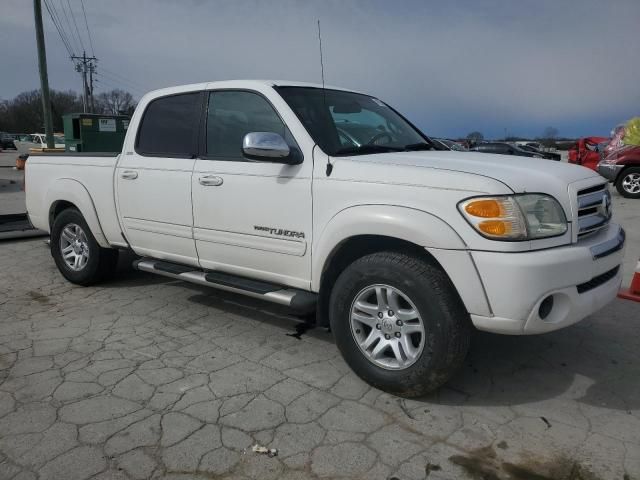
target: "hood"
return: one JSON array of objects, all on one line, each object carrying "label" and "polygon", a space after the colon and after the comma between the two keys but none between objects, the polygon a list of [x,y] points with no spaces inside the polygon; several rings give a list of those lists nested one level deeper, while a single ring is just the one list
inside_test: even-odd
[{"label": "hood", "polygon": [[563,162],[535,158],[473,152],[443,151],[421,151],[417,152],[398,152],[350,157],[351,161],[378,164],[398,165],[443,171],[452,171],[492,178],[504,184],[516,193],[537,192],[556,194],[563,191],[566,195],[568,184],[585,179],[600,177],[593,170],[580,166]]}]

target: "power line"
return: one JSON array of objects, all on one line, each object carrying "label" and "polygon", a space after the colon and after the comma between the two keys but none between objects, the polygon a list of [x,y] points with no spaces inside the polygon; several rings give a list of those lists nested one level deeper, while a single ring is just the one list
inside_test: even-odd
[{"label": "power line", "polygon": [[74,55],[73,49],[71,47],[69,41],[60,25],[59,20],[57,13],[53,7],[49,5],[48,0],[44,0],[45,6],[54,25],[60,37],[62,42],[70,57]]},{"label": "power line", "polygon": [[60,7],[62,11],[69,31],[71,32],[70,39],[72,39],[71,43],[73,47],[72,50],[75,51],[79,51],[76,47],[80,46],[76,43],[77,40],[75,36],[73,31],[73,27],[71,26],[71,22],[64,6],[63,0],[59,0]]},{"label": "power line", "polygon": [[[52,9],[56,16],[59,24],[61,28],[70,47],[72,53],[75,55],[76,50],[75,45],[74,38],[67,30],[64,24],[62,15],[59,11],[57,7],[55,7],[54,0],[50,0]],[[59,0],[59,8],[62,9],[63,5],[61,0]],[[65,13],[66,18],[66,13],[63,9],[63,13]]]},{"label": "power line", "polygon": [[104,85],[103,89],[107,90],[106,89],[106,87],[115,88],[119,88],[118,86],[104,80],[104,77],[100,74],[95,75],[99,77],[94,80],[98,85]]},{"label": "power line", "polygon": [[121,84],[126,88],[138,92],[136,93],[141,93],[145,92],[145,89],[135,84],[130,81],[120,78],[113,74],[101,67],[100,70],[100,75],[109,79],[114,82]]},{"label": "power line", "polygon": [[100,77],[93,80],[100,85],[101,84],[103,85],[103,89],[105,90],[114,89],[118,89],[122,90],[121,85],[119,85],[112,83],[104,77],[99,74],[96,76]]},{"label": "power line", "polygon": [[95,80],[114,88],[133,92],[136,96],[140,96],[144,95],[144,92],[136,88],[134,88],[124,84],[120,81],[112,77],[106,76],[103,71],[95,73],[99,78]]},{"label": "power line", "polygon": [[75,16],[70,4],[70,0],[67,0],[67,5],[71,14],[76,33],[80,42],[83,51],[84,53],[85,49],[82,39],[80,35]]},{"label": "power line", "polygon": [[123,76],[123,75],[117,73],[104,68],[101,68],[102,71],[105,72],[113,77],[119,78],[128,83],[138,87],[144,90],[148,89],[147,88],[146,86],[140,83]]},{"label": "power line", "polygon": [[83,0],[80,0],[84,17],[85,24],[88,36],[92,54],[95,58],[95,56],[93,45],[92,38],[88,24],[87,19],[86,13]]},{"label": "power line", "polygon": [[59,15],[53,3],[50,4],[48,0],[45,0],[45,5],[56,28],[70,56],[75,53],[61,22]]}]

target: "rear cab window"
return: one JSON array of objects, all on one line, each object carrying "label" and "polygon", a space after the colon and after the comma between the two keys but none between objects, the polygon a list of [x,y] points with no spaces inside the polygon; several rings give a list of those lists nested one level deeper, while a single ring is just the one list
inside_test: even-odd
[{"label": "rear cab window", "polygon": [[202,98],[202,92],[189,92],[183,94],[179,94],[158,98],[151,101],[146,108],[141,121],[136,140],[135,149],[138,154],[146,156],[161,156],[183,158],[195,158],[197,151],[197,137]]}]

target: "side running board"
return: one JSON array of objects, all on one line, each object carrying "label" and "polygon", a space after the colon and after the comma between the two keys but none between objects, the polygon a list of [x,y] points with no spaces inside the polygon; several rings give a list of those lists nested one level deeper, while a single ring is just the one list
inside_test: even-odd
[{"label": "side running board", "polygon": [[205,272],[196,268],[168,262],[149,259],[140,259],[133,262],[133,267],[137,270],[156,274],[188,282],[211,287],[260,299],[289,307],[299,312],[310,312],[314,310],[317,302],[317,294],[297,289],[216,271]]}]

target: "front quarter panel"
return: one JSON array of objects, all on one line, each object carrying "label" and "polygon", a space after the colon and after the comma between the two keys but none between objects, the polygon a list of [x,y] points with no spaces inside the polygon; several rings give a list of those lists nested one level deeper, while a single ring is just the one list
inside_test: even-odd
[{"label": "front quarter panel", "polygon": [[386,205],[357,205],[343,210],[336,214],[322,231],[313,246],[312,290],[319,291],[321,276],[327,260],[342,243],[350,238],[361,235],[379,235],[404,240],[426,248],[429,252],[443,268],[453,283],[468,311],[472,313],[482,312],[483,315],[489,315],[490,311],[483,288],[472,259],[463,240],[445,221],[432,214],[412,208]]},{"label": "front quarter panel", "polygon": [[432,215],[422,211],[410,208],[386,205],[357,205],[343,209],[335,215],[318,234],[313,244],[312,289],[318,290],[325,261],[329,258],[334,249],[347,239],[360,235],[381,235],[404,240],[420,246],[431,246],[455,249],[464,249],[465,245],[463,241],[447,223]]}]

